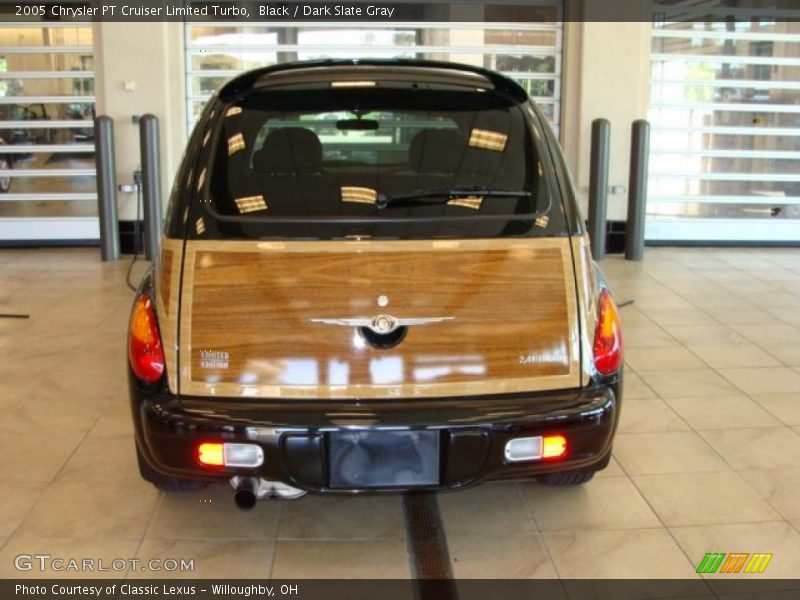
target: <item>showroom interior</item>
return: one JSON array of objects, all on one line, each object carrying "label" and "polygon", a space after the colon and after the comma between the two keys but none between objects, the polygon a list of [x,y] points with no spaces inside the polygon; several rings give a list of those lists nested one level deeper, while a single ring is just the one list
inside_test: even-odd
[{"label": "showroom interior", "polygon": [[[603,117],[611,123],[608,193],[609,251],[600,263],[619,303],[624,332],[624,401],[610,465],[589,483],[576,487],[547,487],[531,482],[493,482],[437,495],[452,576],[459,579],[722,579],[723,574],[698,574],[698,564],[708,552],[771,552],[766,578],[796,578],[800,570],[800,171],[800,24],[797,17],[771,20],[755,14],[697,22],[663,21],[636,0],[627,0],[628,21],[604,21],[591,1],[580,2],[582,19],[566,19],[559,0],[440,5],[425,20],[349,21],[0,22],[0,435],[0,578],[87,576],[81,573],[20,572],[13,559],[24,552],[74,557],[193,558],[194,572],[148,573],[148,577],[239,578],[408,578],[414,575],[401,496],[322,497],[311,494],[295,501],[261,501],[250,511],[237,510],[226,485],[178,494],[160,492],[139,478],[127,394],[126,331],[135,285],[150,266],[141,255],[131,267],[137,217],[142,218],[133,174],[140,168],[139,116],[150,113],[160,120],[161,193],[166,202],[191,129],[213,92],[232,77],[255,67],[318,58],[424,58],[459,62],[500,71],[520,83],[539,106],[559,139],[586,212],[589,197],[591,122]],[[103,114],[114,119],[118,216],[123,253],[117,261],[101,261],[93,119]],[[651,126],[643,261],[626,260],[616,247],[627,217],[632,122],[646,118]],[[143,576],[128,568],[101,575],[123,579]]]}]

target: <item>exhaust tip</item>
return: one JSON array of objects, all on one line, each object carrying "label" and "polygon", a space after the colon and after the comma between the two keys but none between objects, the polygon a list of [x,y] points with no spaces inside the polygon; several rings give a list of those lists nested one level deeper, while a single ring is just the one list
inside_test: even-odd
[{"label": "exhaust tip", "polygon": [[235,489],[234,500],[236,506],[243,510],[252,509],[258,500],[267,499],[293,500],[303,496],[307,493],[304,489],[295,488],[278,481],[270,481],[256,477],[235,476],[229,480],[231,486]]},{"label": "exhaust tip", "polygon": [[252,479],[244,478],[237,485],[234,497],[234,502],[239,509],[246,510],[252,509],[255,505],[257,500],[256,489],[257,484]]}]

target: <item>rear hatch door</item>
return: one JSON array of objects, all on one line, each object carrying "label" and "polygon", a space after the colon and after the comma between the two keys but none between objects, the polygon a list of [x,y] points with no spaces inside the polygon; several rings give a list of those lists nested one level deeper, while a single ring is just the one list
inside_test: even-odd
[{"label": "rear hatch door", "polygon": [[[466,396],[576,388],[580,386],[579,337],[574,276],[568,236],[555,238],[405,241],[187,241],[182,285],[180,325],[180,393],[196,396],[271,398],[410,398]],[[376,333],[363,324],[371,322],[376,331],[387,325],[404,328],[400,342],[390,347],[375,347]]]}]

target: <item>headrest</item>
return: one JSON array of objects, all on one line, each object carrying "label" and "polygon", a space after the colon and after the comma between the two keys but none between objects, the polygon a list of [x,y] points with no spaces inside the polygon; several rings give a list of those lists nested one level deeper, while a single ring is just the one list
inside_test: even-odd
[{"label": "headrest", "polygon": [[315,133],[307,129],[299,127],[288,127],[274,130],[268,135],[260,149],[256,151],[253,157],[253,167],[256,172],[279,173],[298,173],[319,172],[322,167],[322,147],[319,139]]},{"label": "headrest", "polygon": [[421,173],[455,173],[460,167],[465,147],[465,142],[460,132],[450,129],[439,129],[429,128],[420,131],[413,136],[409,148],[409,161],[414,171]]}]

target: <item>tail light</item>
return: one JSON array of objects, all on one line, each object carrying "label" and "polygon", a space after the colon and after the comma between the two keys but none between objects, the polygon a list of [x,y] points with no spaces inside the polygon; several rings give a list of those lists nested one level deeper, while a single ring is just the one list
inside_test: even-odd
[{"label": "tail light", "polygon": [[516,438],[512,439],[507,442],[504,452],[506,460],[511,463],[565,458],[567,451],[567,440],[565,436],[560,434],[548,434],[550,435]]},{"label": "tail light", "polygon": [[130,365],[136,377],[147,383],[153,383],[162,377],[165,367],[165,360],[152,301],[146,295],[142,295],[135,301],[129,324],[128,351]]},{"label": "tail light", "polygon": [[222,467],[225,465],[224,458],[224,447],[222,443],[207,442],[205,443],[201,443],[197,448],[197,455],[198,461],[202,466],[211,467]]},{"label": "tail light", "polygon": [[261,466],[264,462],[264,454],[262,449],[259,445],[242,443],[202,442],[197,447],[197,461],[202,467],[211,468],[229,467],[256,468]]},{"label": "tail light", "polygon": [[608,290],[604,288],[601,292],[598,304],[598,314],[593,346],[594,364],[597,371],[603,375],[610,375],[619,370],[622,362],[622,336],[618,310]]},{"label": "tail light", "polygon": [[567,451],[567,443],[566,438],[562,435],[547,435],[543,437],[542,452],[542,458],[549,459],[564,457]]}]

